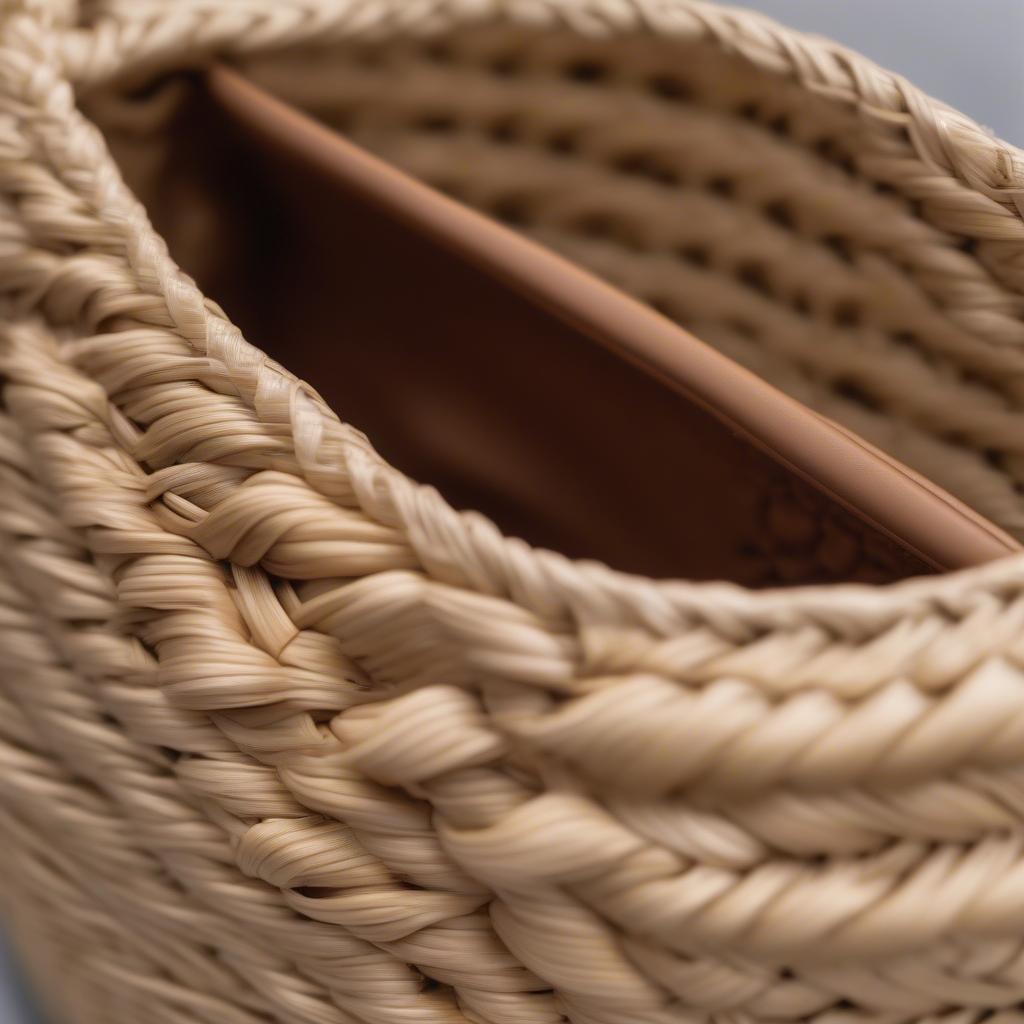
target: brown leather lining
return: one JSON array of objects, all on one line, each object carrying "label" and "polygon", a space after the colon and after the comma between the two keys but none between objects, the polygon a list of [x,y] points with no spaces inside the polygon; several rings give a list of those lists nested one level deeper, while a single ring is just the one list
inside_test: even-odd
[{"label": "brown leather lining", "polygon": [[934,485],[761,381],[658,314],[555,255],[408,177],[255,87],[229,68],[216,68],[206,78],[207,101],[192,108],[184,124],[202,135],[201,174],[239,217],[232,228],[244,244],[226,256],[211,287],[250,338],[316,387],[341,415],[367,431],[388,458],[419,479],[436,484],[456,505],[480,507],[508,531],[539,543],[649,574],[731,579],[751,585],[838,579],[886,580],[934,569],[974,565],[1018,549],[1016,542]]}]

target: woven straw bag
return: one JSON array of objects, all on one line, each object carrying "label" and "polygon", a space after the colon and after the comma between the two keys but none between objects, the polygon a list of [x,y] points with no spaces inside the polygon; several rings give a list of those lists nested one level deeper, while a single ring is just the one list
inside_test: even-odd
[{"label": "woven straw bag", "polygon": [[[1024,538],[1024,155],[888,72],[833,44],[793,33],[764,18],[693,0],[71,0],[6,4],[0,14],[0,889],[6,921],[55,1020],[93,1024],[668,1024],[701,1021],[1024,1020],[1024,556],[881,587],[855,584],[750,590],[728,583],[657,582],[509,540],[483,516],[457,511],[386,463],[312,391],[243,337],[170,257],[146,210],[158,209],[165,169],[185,157],[165,130],[180,100],[175,73],[217,60],[243,64],[255,79],[484,210],[498,211],[514,178],[522,230],[655,304],[764,378],[858,432],[954,493],[1013,535]],[[202,205],[170,244],[177,261],[197,277],[205,248]],[[432,132],[516,114],[516,140],[508,130]],[[581,221],[580,196],[600,196],[602,218]]]}]

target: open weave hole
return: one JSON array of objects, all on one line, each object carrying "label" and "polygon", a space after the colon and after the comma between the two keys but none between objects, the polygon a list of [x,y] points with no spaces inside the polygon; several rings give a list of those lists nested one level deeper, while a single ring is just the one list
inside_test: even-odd
[{"label": "open weave hole", "polygon": [[[225,55],[251,62],[253,74],[398,162],[595,267],[806,399],[860,428],[1021,534],[1017,446],[1024,176],[1021,155],[861,58],[745,14],[689,2],[134,2],[26,5],[0,20],[0,374],[4,380],[0,435],[0,812],[3,903],[39,982],[66,1021],[574,1024],[779,1020],[1017,1020],[1024,993],[1024,649],[1024,559],[884,588],[848,586],[753,593],[731,586],[646,581],[530,548],[390,469],[306,387],[254,350],[170,258],[77,99],[95,109],[119,155],[156,132],[174,89],[117,101],[161,72]],[[131,166],[140,193],[155,204],[162,156],[144,145],[149,160]],[[203,223],[172,243],[187,269],[201,251]],[[568,122],[548,123],[538,91],[558,88]],[[531,66],[510,75],[502,44]],[[525,191],[503,192],[506,161]]]}]

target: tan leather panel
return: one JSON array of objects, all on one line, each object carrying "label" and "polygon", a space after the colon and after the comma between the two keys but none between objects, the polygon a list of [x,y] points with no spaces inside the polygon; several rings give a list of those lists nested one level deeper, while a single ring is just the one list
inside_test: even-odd
[{"label": "tan leather panel", "polygon": [[215,188],[238,242],[206,285],[253,341],[318,389],[340,415],[366,431],[386,457],[416,478],[436,485],[456,506],[480,508],[508,531],[536,543],[650,575],[730,579],[749,585],[852,579],[878,581],[983,562],[1018,548],[1012,539],[930,483],[769,386],[654,312],[522,237],[429,189],[262,92],[225,67],[207,76],[207,96],[185,118],[203,188]]}]

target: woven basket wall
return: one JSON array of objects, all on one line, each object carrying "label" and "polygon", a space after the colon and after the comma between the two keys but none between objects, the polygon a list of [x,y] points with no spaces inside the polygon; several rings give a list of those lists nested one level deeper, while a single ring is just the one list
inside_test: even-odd
[{"label": "woven basket wall", "polygon": [[391,469],[307,387],[246,343],[216,302],[195,287],[216,210],[180,221],[165,241],[149,226],[177,153],[163,131],[179,100],[173,72],[227,57],[258,81],[392,161],[594,269],[811,406],[845,423],[1024,538],[1024,155],[860,56],[741,11],[684,0],[211,0],[9,3],[0,15],[0,885],[7,922],[55,1019],[70,1024],[677,1024],[688,1021],[1024,1021],[1024,711],[1024,558],[901,585],[767,589],[642,579],[526,546]]}]

